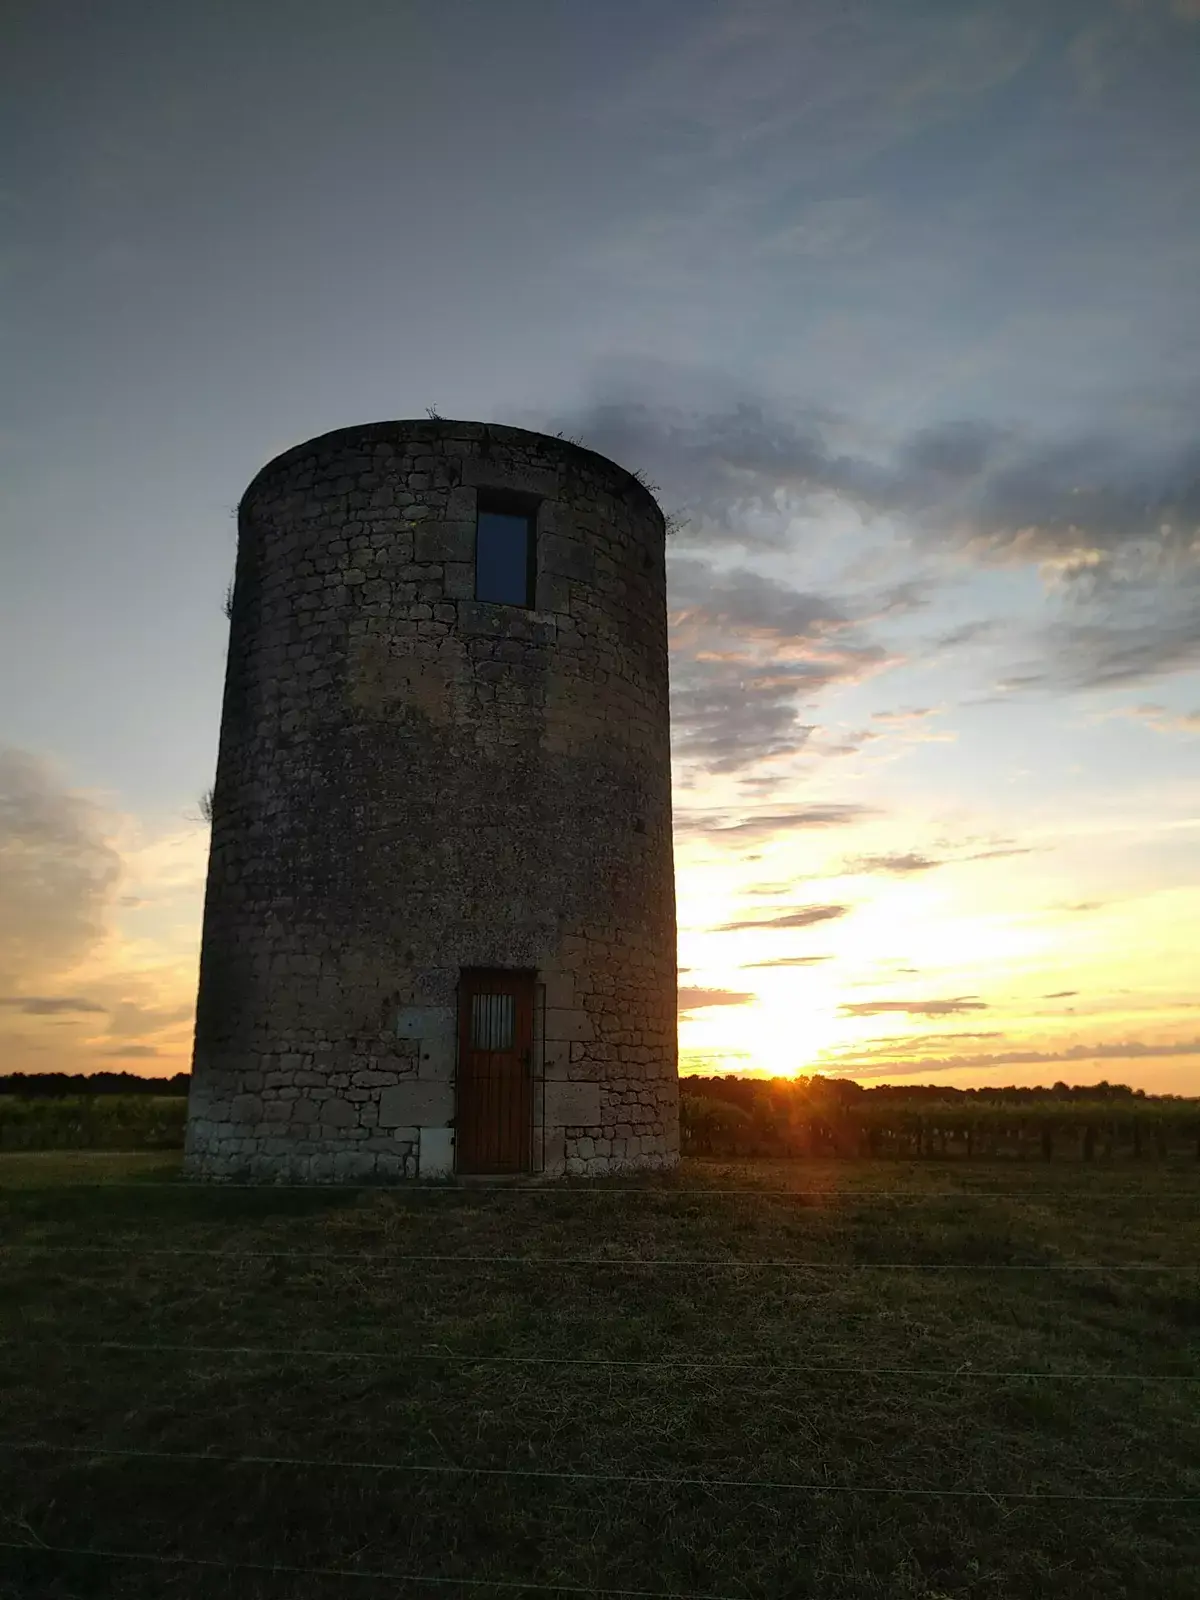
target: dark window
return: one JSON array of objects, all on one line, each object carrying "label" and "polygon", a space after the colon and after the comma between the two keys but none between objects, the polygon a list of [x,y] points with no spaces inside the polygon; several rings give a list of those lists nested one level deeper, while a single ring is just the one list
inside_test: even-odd
[{"label": "dark window", "polygon": [[532,503],[513,497],[480,493],[477,504],[475,599],[531,607],[535,598],[535,538],[536,508]]}]

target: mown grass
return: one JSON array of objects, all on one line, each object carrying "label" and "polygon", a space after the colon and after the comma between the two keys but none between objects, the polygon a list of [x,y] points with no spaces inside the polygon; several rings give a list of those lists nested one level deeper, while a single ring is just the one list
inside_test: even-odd
[{"label": "mown grass", "polygon": [[[503,1190],[251,1190],[174,1187],[170,1158],[30,1156],[0,1158],[0,1242],[1,1271],[0,1540],[241,1562],[510,1582],[506,1590],[113,1561],[0,1548],[0,1596],[170,1597],[540,1593],[539,1584],[771,1597],[1194,1597],[1200,1561],[1200,1425],[1200,1310],[1200,1178],[1193,1163],[1121,1167],[688,1161],[673,1177]],[[738,1485],[383,1471],[371,1463],[733,1481]],[[1195,1505],[1006,1498],[1001,1494],[1195,1496]],[[76,1446],[77,1455],[7,1448],[15,1440]],[[103,1446],[221,1459],[105,1456]],[[1124,1261],[1184,1270],[1138,1273],[1105,1270]],[[994,1271],[1005,1264],[1086,1271]],[[899,1261],[952,1270],[890,1270]],[[1176,1380],[1123,1382],[1115,1372]]]}]

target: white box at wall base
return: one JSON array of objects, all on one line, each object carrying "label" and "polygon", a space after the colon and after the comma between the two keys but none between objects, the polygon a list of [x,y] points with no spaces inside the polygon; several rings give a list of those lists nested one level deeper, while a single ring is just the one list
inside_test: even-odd
[{"label": "white box at wall base", "polygon": [[452,1176],[454,1169],[454,1129],[443,1127],[421,1127],[420,1132],[418,1174],[420,1178],[436,1178]]}]

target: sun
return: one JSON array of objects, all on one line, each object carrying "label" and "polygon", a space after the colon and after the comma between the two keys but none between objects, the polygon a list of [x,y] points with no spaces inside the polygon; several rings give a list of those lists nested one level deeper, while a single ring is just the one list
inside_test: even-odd
[{"label": "sun", "polygon": [[754,975],[755,998],[740,1005],[704,1007],[681,1017],[680,1046],[685,1055],[694,1052],[715,1062],[711,1070],[726,1070],[715,1063],[724,1057],[731,1067],[749,1068],[772,1076],[795,1076],[819,1070],[823,1053],[845,1038],[845,1025],[837,1014],[838,997],[833,982],[817,983],[806,969],[798,981],[795,968]]}]

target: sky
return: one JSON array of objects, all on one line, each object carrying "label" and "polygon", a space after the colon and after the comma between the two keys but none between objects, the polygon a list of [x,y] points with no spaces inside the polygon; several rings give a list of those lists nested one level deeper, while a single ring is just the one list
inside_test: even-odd
[{"label": "sky", "polygon": [[650,477],[675,524],[668,548],[682,1068],[967,1085],[1119,1081],[1157,1093],[1200,1090],[1200,0],[376,0],[155,3],[4,0],[0,142],[0,1071],[187,1070],[208,836],[198,808],[215,766],[237,499],[258,468],[281,449],[343,424],[437,413],[567,433]]}]

